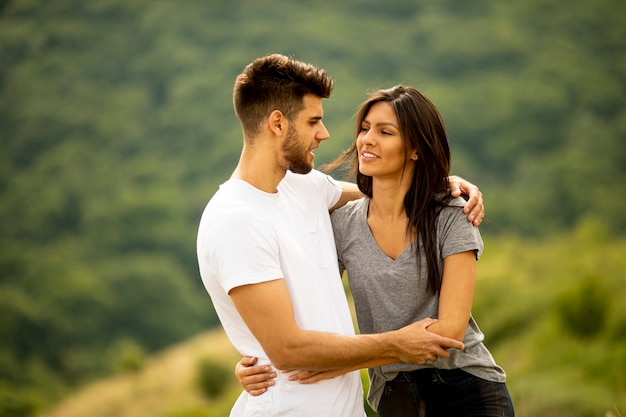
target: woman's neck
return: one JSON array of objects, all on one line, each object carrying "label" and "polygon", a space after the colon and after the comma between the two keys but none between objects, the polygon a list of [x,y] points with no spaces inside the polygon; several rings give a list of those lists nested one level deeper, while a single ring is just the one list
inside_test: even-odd
[{"label": "woman's neck", "polygon": [[374,180],[372,186],[372,197],[370,203],[368,218],[372,216],[386,223],[392,223],[399,220],[406,224],[407,219],[404,201],[406,195],[408,191],[408,186],[402,182],[399,183],[396,181],[392,183]]},{"label": "woman's neck", "polygon": [[370,201],[367,217],[367,222],[373,237],[382,252],[392,259],[396,260],[414,240],[414,234],[407,230],[408,219],[404,203],[404,197],[406,194],[406,189],[397,186],[391,187],[379,187],[373,185],[373,196]]}]

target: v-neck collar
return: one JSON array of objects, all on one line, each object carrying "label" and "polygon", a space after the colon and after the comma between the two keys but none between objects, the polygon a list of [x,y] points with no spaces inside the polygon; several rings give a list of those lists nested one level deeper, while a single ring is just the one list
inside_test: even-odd
[{"label": "v-neck collar", "polygon": [[412,242],[404,248],[397,258],[393,259],[382,250],[376,241],[371,230],[367,221],[367,215],[369,210],[370,198],[365,198],[362,206],[362,210],[360,220],[362,222],[361,226],[366,230],[366,238],[369,245],[374,248],[375,252],[381,260],[383,260],[388,263],[395,263],[402,262],[406,256],[410,256],[412,250],[411,250],[415,242]]}]

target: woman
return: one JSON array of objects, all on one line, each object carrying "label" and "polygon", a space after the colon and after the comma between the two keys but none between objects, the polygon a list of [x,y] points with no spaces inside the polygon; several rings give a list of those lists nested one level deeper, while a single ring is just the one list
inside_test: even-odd
[{"label": "woman", "polygon": [[[357,184],[366,197],[348,204],[332,213],[333,228],[341,267],[346,270],[354,299],[359,327],[362,333],[376,333],[396,329],[426,317],[438,318],[429,328],[431,332],[464,341],[464,351],[451,351],[450,356],[420,365],[395,363],[368,370],[371,382],[368,402],[382,416],[514,416],[513,406],[505,383],[505,375],[483,343],[484,337],[471,315],[475,278],[475,264],[484,247],[478,230],[465,220],[462,201],[449,195],[450,153],[442,118],[434,104],[413,87],[397,86],[390,89],[377,91],[361,105],[356,118],[356,140],[350,149],[329,167],[333,169],[349,161]],[[302,374],[296,378],[307,384],[347,370]],[[253,377],[243,378],[247,375],[240,367],[237,372],[243,385],[252,387]]]}]

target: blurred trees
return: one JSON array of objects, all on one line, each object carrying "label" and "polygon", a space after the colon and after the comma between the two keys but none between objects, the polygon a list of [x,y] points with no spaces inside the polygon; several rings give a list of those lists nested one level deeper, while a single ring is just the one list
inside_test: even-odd
[{"label": "blurred trees", "polygon": [[149,353],[218,323],[198,276],[195,255],[195,229],[204,205],[235,164],[242,141],[231,106],[231,90],[235,75],[254,58],[274,51],[289,54],[327,69],[337,82],[333,97],[325,105],[325,121],[334,138],[318,150],[318,161],[327,161],[349,146],[352,135],[352,115],[368,89],[406,83],[423,90],[438,105],[449,127],[454,172],[479,184],[486,197],[488,221],[482,228],[485,235],[522,235],[540,238],[586,224],[598,224],[609,237],[626,234],[626,199],[620,194],[626,175],[626,5],[618,0],[572,1],[565,7],[551,0],[531,0],[522,3],[395,0],[390,3],[351,0],[333,4],[320,0],[306,3],[266,1],[156,1],[0,0],[0,341],[0,380],[13,400],[17,390],[34,390],[29,405],[62,394],[63,390],[110,369],[103,352],[121,341],[132,341]]}]

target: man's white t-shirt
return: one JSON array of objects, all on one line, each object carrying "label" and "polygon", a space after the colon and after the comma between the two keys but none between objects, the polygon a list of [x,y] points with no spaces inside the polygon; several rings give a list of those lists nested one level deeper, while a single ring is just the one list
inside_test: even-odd
[{"label": "man's white t-shirt", "polygon": [[[240,354],[259,358],[258,364],[269,364],[269,359],[242,319],[228,294],[235,287],[280,279],[284,279],[288,288],[294,309],[296,322],[301,329],[353,335],[354,330],[350,312],[338,269],[336,250],[328,211],[339,199],[342,188],[328,176],[314,170],[305,176],[288,172],[278,186],[278,193],[266,193],[241,180],[230,180],[222,184],[205,209],[199,227],[197,246],[200,274],[224,329],[233,345]],[[314,417],[323,416],[364,417],[363,392],[358,372],[308,385],[287,381],[288,376],[279,372],[276,385],[260,396],[250,396],[244,391],[231,412],[231,416],[267,416]]]}]

